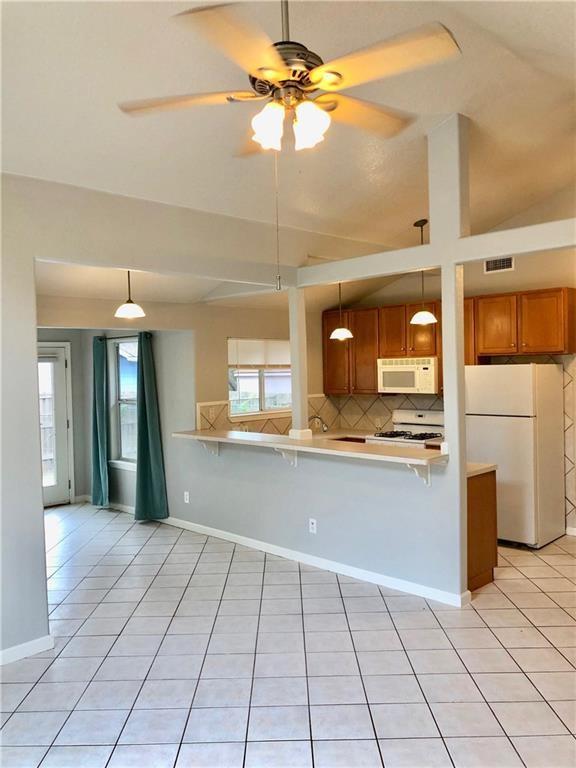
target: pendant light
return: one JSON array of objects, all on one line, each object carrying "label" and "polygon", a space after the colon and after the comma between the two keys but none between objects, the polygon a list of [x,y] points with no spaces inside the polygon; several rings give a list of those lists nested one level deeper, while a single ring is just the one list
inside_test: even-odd
[{"label": "pendant light", "polygon": [[[437,319],[433,313],[424,308],[424,269],[421,272],[421,297],[422,305],[421,309],[412,316],[410,320],[410,324],[415,325],[420,325],[424,326],[436,323]],[[420,230],[420,244],[424,245],[424,236],[423,232],[424,228],[428,223],[428,219],[422,219],[414,222],[414,227],[418,227]]]},{"label": "pendant light", "polygon": [[129,319],[133,319],[145,317],[145,313],[140,305],[132,301],[131,296],[131,282],[130,271],[127,272],[128,294],[127,301],[118,307],[114,315],[116,318]]},{"label": "pendant light", "polygon": [[343,326],[342,315],[342,300],[341,283],[338,284],[339,298],[339,327],[333,330],[330,335],[330,339],[342,341],[353,338],[352,332],[347,328]]}]

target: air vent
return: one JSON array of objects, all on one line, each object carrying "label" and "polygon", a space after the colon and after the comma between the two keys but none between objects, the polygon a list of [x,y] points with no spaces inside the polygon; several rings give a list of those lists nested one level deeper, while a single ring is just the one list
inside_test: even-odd
[{"label": "air vent", "polygon": [[514,257],[504,257],[506,258],[501,258],[486,260],[484,262],[484,274],[502,271],[512,271],[515,269],[514,264]]}]

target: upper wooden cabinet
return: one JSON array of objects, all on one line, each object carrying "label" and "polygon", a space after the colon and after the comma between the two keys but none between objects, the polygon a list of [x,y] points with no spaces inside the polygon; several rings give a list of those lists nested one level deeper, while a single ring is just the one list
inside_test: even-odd
[{"label": "upper wooden cabinet", "polygon": [[371,394],[377,392],[377,365],[376,361],[378,357],[378,307],[369,309],[355,310],[349,310],[350,326],[354,338],[350,340],[350,391],[356,394]]},{"label": "upper wooden cabinet", "polygon": [[[333,395],[346,394],[350,393],[350,373],[349,358],[350,342],[329,339],[331,332],[340,325],[340,318],[338,310],[323,312],[323,365],[324,393]],[[349,328],[349,311],[342,311],[342,322]]]},{"label": "upper wooden cabinet", "polygon": [[417,312],[423,309],[431,312],[437,317],[439,313],[435,302],[427,302],[423,304],[420,302],[406,305],[407,347],[406,354],[411,357],[418,356],[436,356],[436,346],[437,324],[435,323],[428,325],[414,325],[410,324],[410,318]]},{"label": "upper wooden cabinet", "polygon": [[[323,312],[323,341],[324,393],[329,394],[373,394],[377,392],[377,358],[442,356],[441,302],[426,302],[424,307],[436,315],[439,323],[426,326],[412,326],[409,321],[413,314],[423,306],[419,303],[343,311],[342,322],[353,331],[353,339],[342,342],[329,339],[330,334],[340,323],[339,311],[334,310]],[[554,354],[576,354],[576,288],[557,288],[504,294],[469,297],[464,300],[464,348],[465,364],[472,365],[484,356]]]},{"label": "upper wooden cabinet", "polygon": [[378,357],[383,358],[406,356],[406,305],[399,305],[397,306],[388,306],[379,308],[379,352]]},{"label": "upper wooden cabinet", "polygon": [[464,298],[464,351],[465,365],[473,365],[477,363],[476,355],[475,332],[475,325],[474,298]]},{"label": "upper wooden cabinet", "polygon": [[437,342],[437,325],[433,324],[427,326],[411,325],[410,318],[418,311],[423,308],[432,312],[437,315],[438,310],[436,302],[423,303],[383,307],[379,308],[379,357],[386,358],[409,356],[436,356]]},{"label": "upper wooden cabinet", "polygon": [[507,294],[505,295],[483,296],[476,298],[475,317],[476,355],[482,355],[514,354],[518,351],[517,332],[517,294]]},{"label": "upper wooden cabinet", "polygon": [[519,352],[526,354],[557,353],[564,353],[574,349],[574,333],[576,335],[574,309],[574,292],[567,289],[552,289],[526,292],[519,295],[518,304]]}]

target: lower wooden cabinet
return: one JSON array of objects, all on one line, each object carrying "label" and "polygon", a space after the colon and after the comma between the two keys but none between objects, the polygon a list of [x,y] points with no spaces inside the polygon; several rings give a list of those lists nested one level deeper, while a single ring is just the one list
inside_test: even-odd
[{"label": "lower wooden cabinet", "polygon": [[491,471],[483,474],[467,477],[467,526],[468,590],[473,591],[488,583],[493,581],[493,570],[497,564],[497,509],[496,486],[496,471]]}]

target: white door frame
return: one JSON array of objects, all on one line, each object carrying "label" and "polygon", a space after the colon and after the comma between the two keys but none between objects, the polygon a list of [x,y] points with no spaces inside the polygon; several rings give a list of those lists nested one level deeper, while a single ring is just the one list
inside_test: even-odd
[{"label": "white door frame", "polygon": [[66,341],[51,342],[49,341],[37,341],[38,353],[43,349],[60,349],[64,351],[65,365],[66,399],[67,436],[68,456],[69,490],[69,502],[73,503],[76,497],[75,490],[74,455],[73,432],[72,384],[71,383],[72,376],[71,371],[71,343]]}]

